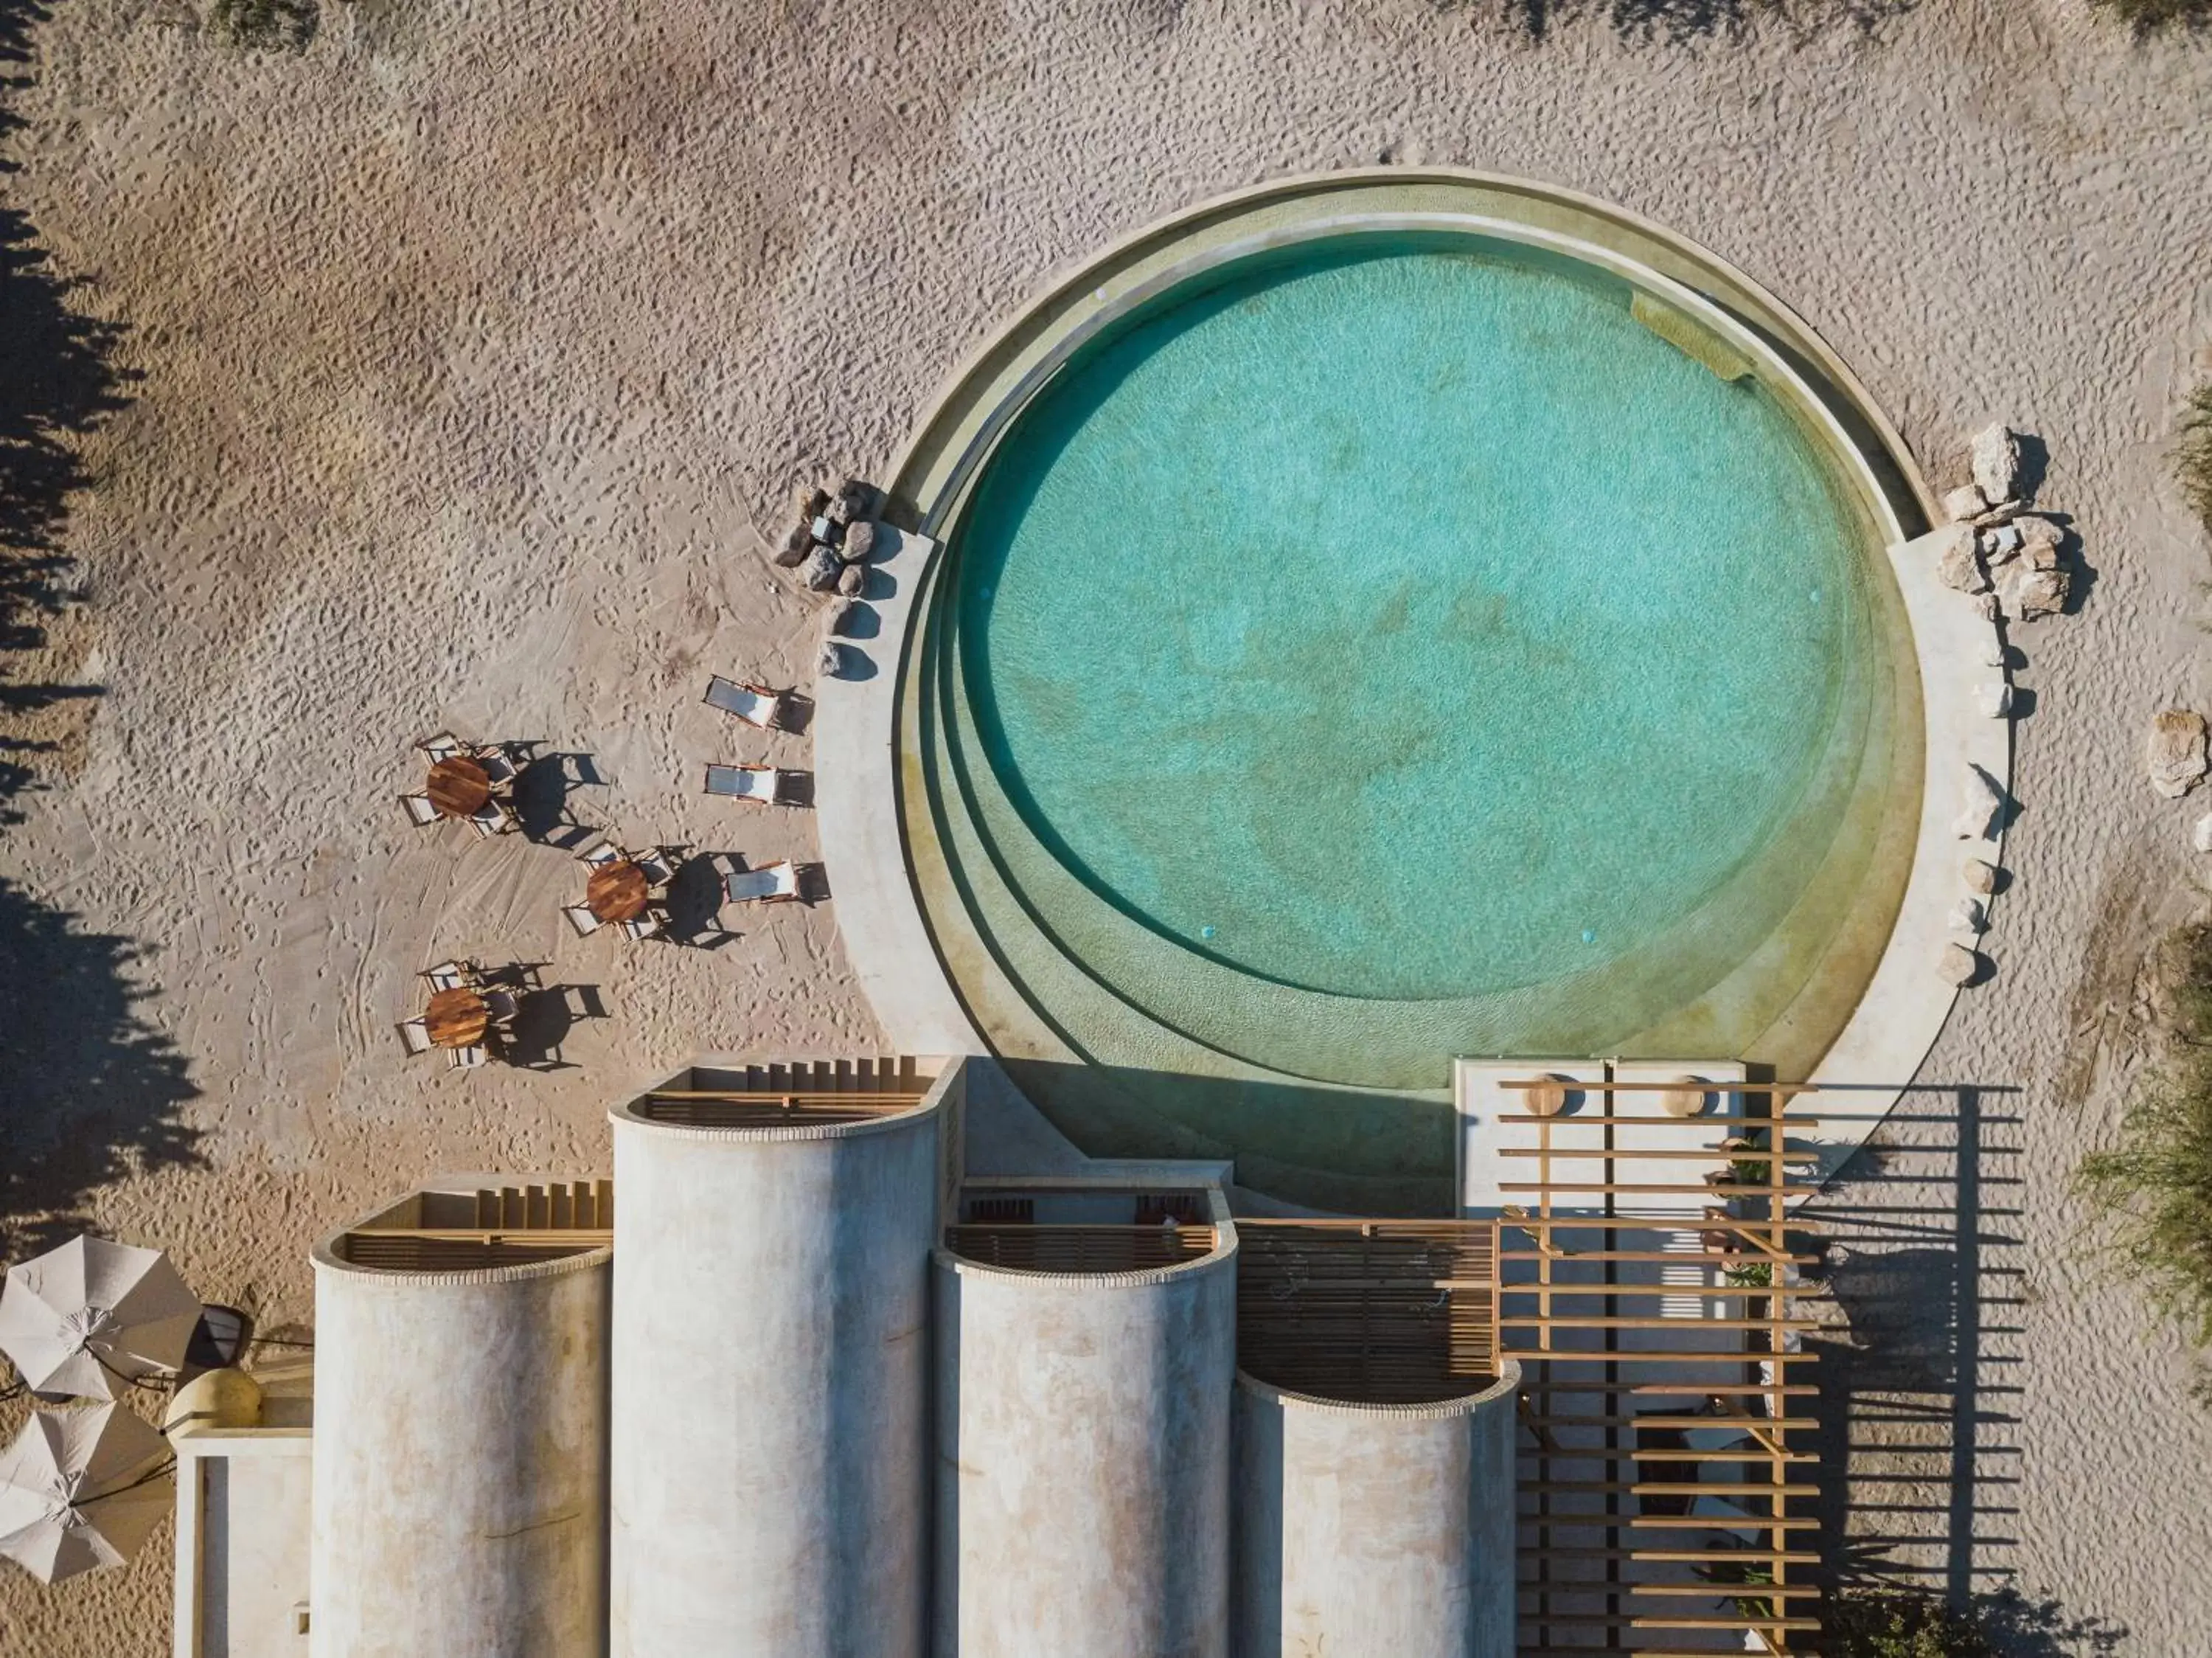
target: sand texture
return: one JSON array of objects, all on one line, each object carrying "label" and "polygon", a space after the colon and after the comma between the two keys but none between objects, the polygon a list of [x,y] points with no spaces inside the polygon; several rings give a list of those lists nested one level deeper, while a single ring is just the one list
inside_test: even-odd
[{"label": "sand texture", "polygon": [[[608,1101],[698,1049],[866,1052],[880,1039],[837,946],[834,903],[727,918],[738,936],[708,952],[574,939],[556,912],[581,880],[559,846],[410,830],[392,797],[419,780],[406,744],[443,726],[586,757],[568,809],[621,837],[763,857],[811,854],[811,817],[701,799],[704,759],[810,760],[805,735],[763,737],[698,704],[709,670],[804,682],[816,609],[763,555],[802,475],[883,467],[940,378],[1051,271],[1174,207],[1273,174],[1394,160],[1467,163],[1593,191],[1704,241],[1796,305],[1863,375],[1942,486],[1960,481],[1967,433],[2003,416],[2048,442],[2045,501],[2077,522],[2094,579],[2079,614],[2024,628],[2011,888],[1996,900],[1995,981],[1966,995],[1887,1144],[1822,1205],[1852,1246],[1838,1283],[1833,1448],[1856,1448],[1848,1519],[1880,1570],[1940,1588],[2018,1591],[2053,1610],[2021,1651],[2087,1650],[2092,1624],[2147,1658],[2212,1650],[2212,1417],[2186,1398],[2191,1363],[2083,1249],[2065,1175],[2110,1130],[2145,1039],[2133,984],[2145,942],[2191,902],[2193,802],[2160,801],[2142,777],[2142,734],[2156,708],[2208,699],[2198,617],[2207,554],[2162,459],[2183,388],[2212,365],[2212,44],[2136,43],[2068,0],[1923,0],[1860,23],[1737,19],[1729,0],[1553,3],[1540,40],[1496,6],[1425,0],[961,1],[326,1],[304,50],[241,53],[196,27],[195,0],[0,0],[0,52],[17,55],[0,183],[0,539],[76,602],[9,639],[6,810],[0,832],[0,1210],[20,1251],[51,1217],[170,1247],[194,1286],[280,1327],[310,1316],[309,1242],[427,1170],[602,1167]],[[419,1005],[414,972],[450,954],[533,962],[605,1006],[561,1039],[567,1070],[453,1076],[404,1059],[392,1025]],[[168,1527],[133,1567],[49,1590],[0,1573],[0,1648],[11,1658],[143,1657],[168,1650]]]}]

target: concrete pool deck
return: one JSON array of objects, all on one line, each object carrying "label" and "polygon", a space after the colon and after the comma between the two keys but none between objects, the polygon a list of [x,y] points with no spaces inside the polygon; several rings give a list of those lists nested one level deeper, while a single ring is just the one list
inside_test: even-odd
[{"label": "concrete pool deck", "polygon": [[[1824,1086],[1823,1173],[1849,1160],[1917,1074],[1958,995],[1936,972],[1970,855],[1997,862],[2002,840],[1960,842],[1951,832],[1972,767],[2008,786],[2009,722],[1978,713],[1974,686],[2003,677],[1993,627],[1904,544],[1937,514],[1909,453],[1844,365],[1780,301],[1684,240],[1589,199],[1529,182],[1455,171],[1389,169],[1277,181],[1200,204],[1126,239],[1060,277],[955,374],[890,474],[891,515],[940,536],[954,524],[989,452],[1029,401],[1080,345],[1136,305],[1210,267],[1255,252],[1352,230],[1462,229],[1559,252],[1610,271],[1711,337],[1815,431],[1822,448],[1852,471],[1862,508],[1882,543],[1912,644],[1923,735],[1918,819],[1904,893],[1887,943],[1841,1031],[1808,1077]],[[941,549],[931,536],[911,536],[858,673],[823,684],[817,730],[823,856],[840,887],[839,924],[848,954],[894,1042],[916,1051],[983,1051],[990,1045],[946,976],[939,953],[953,949],[1012,999],[1022,993],[961,934],[978,923],[964,916],[927,814],[913,683],[927,606],[920,602]],[[1033,1045],[1047,1058],[1062,1057],[1055,1040],[1041,1033]]]}]

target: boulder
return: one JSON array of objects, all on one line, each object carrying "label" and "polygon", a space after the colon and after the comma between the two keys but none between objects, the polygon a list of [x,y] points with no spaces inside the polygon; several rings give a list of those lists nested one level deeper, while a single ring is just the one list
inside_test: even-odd
[{"label": "boulder", "polygon": [[804,563],[812,543],[807,525],[803,521],[793,526],[774,555],[774,562],[781,568],[796,568]]},{"label": "boulder", "polygon": [[1968,525],[1953,524],[1909,544],[1908,552],[1919,551],[1933,558],[1938,580],[1948,588],[1971,594],[1986,592],[1990,584],[1978,555],[1975,533]]},{"label": "boulder", "polygon": [[1976,642],[1975,659],[1982,667],[2002,667],[2007,664],[2007,649],[2002,639],[1992,628],[1979,633]]},{"label": "boulder", "polygon": [[2001,423],[1994,424],[1975,435],[1971,442],[1972,469],[1974,482],[1989,501],[1996,503],[2010,501],[2021,493],[2020,486],[2022,458],[2018,436]]},{"label": "boulder", "polygon": [[865,566],[856,564],[847,564],[842,567],[836,586],[838,594],[849,598],[857,599],[861,596],[866,583],[867,575]]},{"label": "boulder", "polygon": [[809,588],[819,592],[829,592],[836,588],[844,566],[832,548],[817,545],[811,547],[800,572],[801,579]]},{"label": "boulder", "polygon": [[1976,485],[1969,484],[1943,495],[1941,506],[1947,518],[1954,523],[1969,521],[1988,510],[1990,503]]},{"label": "boulder", "polygon": [[842,522],[825,514],[814,519],[810,525],[811,537],[815,542],[826,546],[834,546],[842,539],[844,527]]},{"label": "boulder", "polygon": [[1971,601],[1976,612],[1984,621],[1994,624],[2000,620],[2002,614],[1996,592],[1990,592],[1972,596]]},{"label": "boulder", "polygon": [[2063,568],[2039,569],[2025,559],[2015,559],[2006,564],[1996,579],[1996,595],[2002,614],[2018,621],[2034,620],[2063,612],[2070,596],[2070,573]]},{"label": "boulder", "polygon": [[877,541],[877,530],[874,523],[866,519],[853,521],[848,527],[839,550],[841,558],[849,563],[864,563],[872,556]]},{"label": "boulder", "polygon": [[1936,972],[1942,981],[1955,987],[1963,987],[1972,983],[1978,974],[1981,965],[1980,957],[1972,948],[1954,941],[1942,947],[1936,963]]},{"label": "boulder", "polygon": [[796,500],[801,521],[809,522],[823,515],[828,507],[830,498],[828,490],[819,486],[802,486],[798,491]]},{"label": "boulder", "polygon": [[2147,765],[2152,786],[2160,795],[2178,799],[2194,789],[2208,772],[2208,728],[2205,718],[2191,710],[2166,710],[2155,716],[2147,745]]},{"label": "boulder", "polygon": [[2006,804],[2003,790],[1989,774],[1979,766],[1969,764],[1962,784],[1962,805],[1952,827],[1955,837],[1965,839],[1994,839]]},{"label": "boulder", "polygon": [[1974,690],[1974,698],[1979,711],[1986,717],[2001,718],[2008,716],[2013,709],[2013,688],[2008,683],[1999,681],[1977,685]]},{"label": "boulder", "polygon": [[2021,535],[2013,524],[2005,524],[1981,533],[1979,546],[1985,563],[1993,569],[2014,558],[2021,547]]},{"label": "boulder", "polygon": [[1960,899],[1947,917],[1947,924],[1952,931],[1977,935],[1984,930],[1987,923],[1985,909],[1977,897],[1968,896]]},{"label": "boulder", "polygon": [[2208,814],[2197,820],[2192,833],[2192,844],[2197,851],[2203,853],[2212,853],[2212,814]]},{"label": "boulder", "polygon": [[841,595],[831,600],[824,613],[824,626],[827,632],[833,635],[845,633],[851,618],[859,607],[853,598]]},{"label": "boulder", "polygon": [[2038,515],[2024,515],[2014,521],[2011,527],[2021,537],[2021,554],[2033,568],[2047,570],[2057,568],[2065,536],[2064,529],[2052,519]]},{"label": "boulder", "polygon": [[836,640],[825,638],[822,643],[818,655],[817,665],[817,675],[825,678],[839,677],[843,665],[843,648]]},{"label": "boulder", "polygon": [[874,515],[881,503],[881,492],[863,480],[856,479],[846,479],[838,491],[838,501],[848,522]]},{"label": "boulder", "polygon": [[1986,510],[1971,521],[1977,529],[1986,529],[2010,521],[2025,509],[2026,503],[2019,499],[2010,499],[1996,503]]},{"label": "boulder", "polygon": [[1961,867],[1964,881],[1970,893],[1986,897],[1995,891],[1998,872],[1996,866],[1978,858],[1968,858]]}]

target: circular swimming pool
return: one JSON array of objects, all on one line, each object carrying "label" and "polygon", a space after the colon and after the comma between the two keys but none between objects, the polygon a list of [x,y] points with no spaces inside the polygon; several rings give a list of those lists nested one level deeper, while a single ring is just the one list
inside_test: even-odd
[{"label": "circular swimming pool", "polygon": [[[1697,301],[1552,248],[1456,230],[1342,229],[1209,261],[1131,299],[1045,366],[979,448],[931,585],[917,674],[922,793],[947,880],[929,910],[948,966],[986,1033],[1039,1030],[1092,1064],[1388,1090],[1440,1088],[1455,1053],[1813,1059],[1848,1016],[1894,916],[1918,803],[1911,652],[1872,513],[1832,436],[1747,337],[1698,315]],[[981,942],[971,966],[950,931]]]}]

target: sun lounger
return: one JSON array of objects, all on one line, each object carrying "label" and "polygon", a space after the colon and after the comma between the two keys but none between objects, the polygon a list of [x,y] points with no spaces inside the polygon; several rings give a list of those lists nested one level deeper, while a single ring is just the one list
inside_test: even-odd
[{"label": "sun lounger", "polygon": [[429,826],[440,821],[441,815],[426,794],[404,794],[398,796],[410,820],[416,826]]},{"label": "sun lounger", "polygon": [[486,1062],[487,1051],[482,1045],[475,1045],[450,1050],[449,1068],[457,1070],[477,1068]]},{"label": "sun lounger", "polygon": [[761,686],[712,676],[704,699],[709,705],[762,728],[773,728],[781,724],[787,711],[787,695]]},{"label": "sun lounger", "polygon": [[397,1027],[409,1054],[412,1056],[428,1052],[433,1046],[424,1019],[418,1017],[399,1022]]},{"label": "sun lounger", "polygon": [[705,793],[712,796],[744,800],[759,803],[775,803],[781,800],[788,772],[767,765],[708,764],[706,767]]},{"label": "sun lounger", "polygon": [[449,732],[442,732],[416,745],[434,763],[467,752],[468,746]]},{"label": "sun lounger", "polygon": [[598,930],[605,923],[586,905],[568,905],[562,908],[562,912],[579,936],[587,936]]},{"label": "sun lounger", "polygon": [[787,861],[777,861],[748,870],[726,874],[725,886],[726,898],[733,903],[789,901],[799,897],[797,867]]}]

